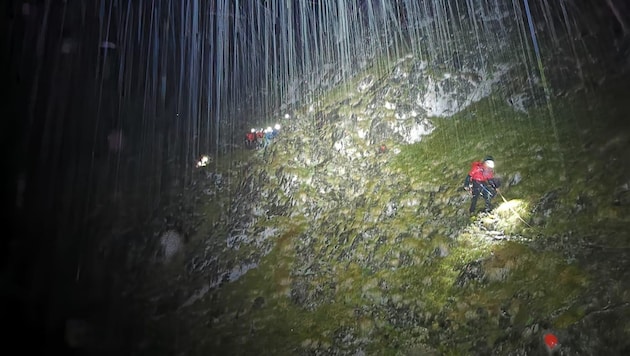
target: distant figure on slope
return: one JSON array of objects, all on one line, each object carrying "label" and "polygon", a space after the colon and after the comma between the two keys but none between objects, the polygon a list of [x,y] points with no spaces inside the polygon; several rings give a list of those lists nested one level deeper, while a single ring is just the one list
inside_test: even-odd
[{"label": "distant figure on slope", "polygon": [[246,142],[247,148],[251,149],[255,148],[256,136],[255,131],[256,133],[256,130],[252,128],[251,131],[246,134]]},{"label": "distant figure on slope", "polygon": [[275,139],[277,135],[278,135],[281,128],[281,125],[279,124],[275,124],[272,131],[272,138]]},{"label": "distant figure on slope", "polygon": [[265,147],[265,148],[270,144],[273,139],[273,130],[271,127],[267,127],[264,132],[263,147]]},{"label": "distant figure on slope", "polygon": [[262,128],[258,130],[257,130],[256,134],[257,148],[259,149],[263,147],[264,134],[264,130]]},{"label": "distant figure on slope", "polygon": [[464,189],[472,194],[472,199],[469,211],[470,214],[474,214],[476,210],[476,206],[479,196],[483,196],[485,203],[485,212],[489,212],[492,208],[491,204],[491,200],[498,191],[500,184],[500,180],[494,177],[494,160],[492,156],[486,156],[483,161],[474,161],[470,170],[464,181]]}]

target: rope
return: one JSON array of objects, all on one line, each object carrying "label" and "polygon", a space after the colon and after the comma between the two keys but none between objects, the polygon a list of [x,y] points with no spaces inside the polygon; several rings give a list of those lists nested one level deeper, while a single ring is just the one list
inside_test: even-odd
[{"label": "rope", "polygon": [[[522,221],[525,225],[534,230],[538,230],[536,228],[532,226],[523,219],[518,212],[508,205],[507,205],[510,210],[511,211],[518,217],[518,219]],[[504,196],[498,191],[495,192],[502,198],[502,200],[507,204],[508,204],[508,202]]]},{"label": "rope", "polygon": [[494,193],[489,190],[484,184],[480,183],[479,183],[482,189],[486,191],[491,197],[496,195],[497,193],[507,205],[508,207],[518,218],[520,220],[526,225],[530,228],[534,230],[538,230],[536,228],[532,226],[528,223],[513,209],[509,206],[509,203],[506,199],[496,188]]}]

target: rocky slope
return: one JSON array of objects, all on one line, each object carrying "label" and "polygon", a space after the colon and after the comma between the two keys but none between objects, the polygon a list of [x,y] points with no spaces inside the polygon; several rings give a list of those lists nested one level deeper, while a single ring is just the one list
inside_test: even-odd
[{"label": "rocky slope", "polygon": [[[366,70],[345,86],[291,112],[280,135],[269,148],[226,157],[225,162],[198,169],[195,186],[186,194],[190,212],[175,208],[168,214],[177,224],[155,223],[153,233],[128,251],[128,270],[138,271],[136,283],[127,289],[127,305],[143,312],[138,322],[145,331],[134,346],[141,354],[282,354],[325,355],[390,354],[413,355],[435,354],[545,354],[544,333],[553,332],[561,339],[558,354],[622,354],[629,350],[628,338],[630,295],[627,272],[629,260],[628,154],[630,147],[624,119],[630,110],[622,99],[627,92],[623,65],[605,73],[593,71],[591,76],[600,78],[597,89],[553,75],[555,94],[547,103],[542,82],[532,83],[518,66],[506,62],[455,72],[433,67],[409,54],[391,63],[385,72]],[[460,187],[471,161],[492,153],[505,185],[493,212],[468,218],[469,197]]]}]

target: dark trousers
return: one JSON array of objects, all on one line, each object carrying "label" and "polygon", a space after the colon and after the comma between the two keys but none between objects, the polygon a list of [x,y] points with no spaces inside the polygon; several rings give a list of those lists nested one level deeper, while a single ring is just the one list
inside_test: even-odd
[{"label": "dark trousers", "polygon": [[470,213],[474,213],[476,209],[477,199],[478,201],[479,196],[482,196],[485,202],[485,211],[490,211],[492,208],[491,203],[491,199],[494,193],[492,188],[488,187],[477,181],[472,180],[472,199],[469,211]]}]

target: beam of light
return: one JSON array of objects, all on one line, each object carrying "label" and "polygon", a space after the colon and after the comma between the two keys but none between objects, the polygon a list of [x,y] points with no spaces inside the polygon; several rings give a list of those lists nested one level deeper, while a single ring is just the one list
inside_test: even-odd
[{"label": "beam of light", "polygon": [[499,218],[498,226],[507,231],[515,231],[524,225],[528,225],[527,220],[530,215],[529,209],[529,204],[527,201],[520,199],[514,199],[510,200],[505,200],[494,210],[494,214]]}]

